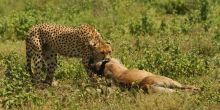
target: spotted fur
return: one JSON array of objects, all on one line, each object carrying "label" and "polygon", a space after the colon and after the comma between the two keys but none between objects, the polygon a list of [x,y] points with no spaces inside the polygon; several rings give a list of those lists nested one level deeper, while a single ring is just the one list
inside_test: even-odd
[{"label": "spotted fur", "polygon": [[[53,80],[54,74],[54,72],[57,67],[57,56],[58,54],[69,57],[75,57],[82,58],[82,62],[84,66],[89,74],[90,78],[92,76],[91,72],[89,68],[89,62],[91,59],[94,63],[95,62],[105,59],[112,51],[111,44],[107,42],[106,42],[102,39],[100,33],[93,26],[89,25],[81,25],[77,27],[68,27],[60,25],[50,24],[40,24],[33,26],[29,31],[26,38],[26,64],[27,72],[30,73],[33,82],[38,82],[39,80],[39,74],[41,73],[44,62],[47,69],[47,74],[46,78],[44,82],[51,84]],[[32,70],[32,66],[31,65],[33,62],[33,72]]]}]

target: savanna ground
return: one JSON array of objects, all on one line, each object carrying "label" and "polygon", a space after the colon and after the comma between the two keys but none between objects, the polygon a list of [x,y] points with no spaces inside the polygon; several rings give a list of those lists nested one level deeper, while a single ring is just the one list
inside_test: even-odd
[{"label": "savanna ground", "polygon": [[[27,110],[32,109],[43,109],[47,110],[54,109],[111,109],[115,110],[120,109],[124,109],[128,110],[133,109],[139,110],[143,109],[152,110],[166,109],[181,110],[189,109],[194,110],[206,109],[215,110],[220,109],[220,0],[15,0],[0,0],[0,95],[1,109],[23,109]],[[33,87],[30,82],[29,76],[25,71],[25,48],[24,39],[27,31],[33,24],[45,22],[74,26],[87,23],[94,25],[102,35],[104,39],[111,41],[114,50],[112,56],[121,60],[123,64],[130,68],[135,68],[144,69],[148,71],[175,79],[182,83],[194,85],[201,88],[201,91],[197,93],[184,93],[184,92],[169,94],[144,94],[143,91],[134,89],[128,90],[115,87],[108,87],[104,84],[93,84],[89,81],[85,71],[79,59],[71,58],[59,57],[59,67],[56,71],[55,77],[59,84],[55,87],[49,87],[43,90]]]}]

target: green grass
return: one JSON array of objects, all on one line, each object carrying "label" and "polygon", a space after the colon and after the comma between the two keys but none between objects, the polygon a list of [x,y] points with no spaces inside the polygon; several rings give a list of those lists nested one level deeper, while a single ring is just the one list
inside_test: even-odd
[{"label": "green grass", "polygon": [[[89,1],[81,0],[17,0],[16,3],[11,0],[1,0],[0,5],[0,99],[1,110],[10,108],[15,109],[33,110],[38,109],[46,110],[55,109],[107,109],[145,109],[150,110],[155,109],[196,110],[207,109],[216,110],[220,108],[220,24],[220,2],[217,0],[154,0],[123,0],[119,1],[115,0],[96,1],[90,0]],[[59,84],[55,87],[49,87],[43,90],[33,87],[29,80],[29,76],[25,71],[25,44],[24,39],[26,33],[31,26],[42,22],[47,22],[73,26],[86,23],[95,25],[104,38],[111,41],[114,50],[112,56],[119,59],[129,68],[140,68],[158,74],[170,77],[182,83],[194,85],[201,88],[201,92],[195,93],[184,93],[184,92],[169,94],[144,94],[143,91],[134,89],[128,90],[122,90],[117,87],[108,87],[104,84],[95,84],[90,82],[82,65],[79,59],[59,56],[59,65],[56,71],[55,76]],[[11,77],[5,77],[8,73]]]}]

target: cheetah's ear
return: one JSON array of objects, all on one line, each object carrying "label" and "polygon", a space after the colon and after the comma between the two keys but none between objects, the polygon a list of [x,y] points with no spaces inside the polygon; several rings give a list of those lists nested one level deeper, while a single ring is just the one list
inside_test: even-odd
[{"label": "cheetah's ear", "polygon": [[106,43],[111,45],[111,42],[109,40],[104,43]]},{"label": "cheetah's ear", "polygon": [[93,41],[95,40],[91,40],[90,42],[89,40],[89,45],[94,46],[98,45]]}]

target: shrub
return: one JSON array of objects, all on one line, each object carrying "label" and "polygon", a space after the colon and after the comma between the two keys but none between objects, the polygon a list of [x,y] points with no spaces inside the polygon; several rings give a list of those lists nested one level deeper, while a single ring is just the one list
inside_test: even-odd
[{"label": "shrub", "polygon": [[134,23],[130,23],[129,28],[131,34],[137,36],[151,34],[153,34],[154,28],[154,23],[151,18],[147,15],[144,15],[140,20],[138,19],[139,20],[132,22]]},{"label": "shrub", "polygon": [[14,19],[13,20],[14,30],[16,34],[17,39],[23,40],[25,39],[25,35],[26,33],[32,25],[36,24],[38,20],[37,19],[37,12],[34,10],[30,10],[28,11],[19,13],[15,13],[13,16]]},{"label": "shrub", "polygon": [[144,50],[144,58],[138,64],[138,68],[143,69],[147,69],[152,72],[158,73],[166,76],[173,77],[179,77],[183,76],[184,77],[199,76],[207,73],[209,69],[208,62],[209,64],[209,60],[208,59],[204,59],[198,58],[199,57],[195,54],[191,53],[185,53],[181,52],[180,48],[175,44],[166,44],[168,45],[163,45],[163,47],[160,47],[156,49]]}]

